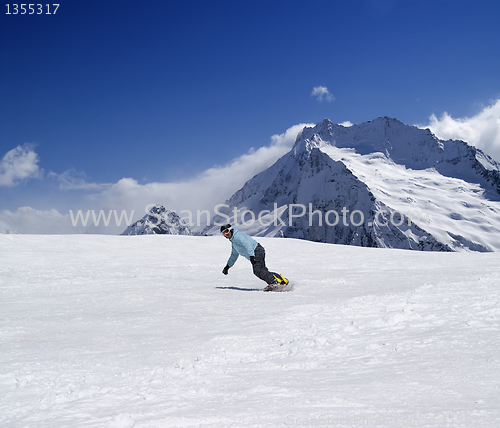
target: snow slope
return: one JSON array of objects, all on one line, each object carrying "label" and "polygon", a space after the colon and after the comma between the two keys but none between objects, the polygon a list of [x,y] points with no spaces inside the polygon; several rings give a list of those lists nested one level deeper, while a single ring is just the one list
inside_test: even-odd
[{"label": "snow slope", "polygon": [[367,427],[398,426],[440,427],[500,426],[500,338],[499,253],[435,253],[342,246],[289,239],[258,238],[266,248],[269,267],[285,274],[296,284],[293,293],[264,293],[247,260],[239,260],[226,278],[220,273],[229,255],[229,244],[224,238],[162,235],[132,236],[68,235],[64,236],[0,235],[0,310],[1,322],[0,395],[0,426],[10,428],[115,427],[270,427],[315,425]]}]

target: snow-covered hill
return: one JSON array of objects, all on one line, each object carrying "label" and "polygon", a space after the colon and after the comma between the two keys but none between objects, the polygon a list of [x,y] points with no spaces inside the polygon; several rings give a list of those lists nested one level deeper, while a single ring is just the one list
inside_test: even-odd
[{"label": "snow-covered hill", "polygon": [[[305,128],[298,137],[293,149],[269,168],[251,179],[227,201],[213,222],[230,222],[240,229],[257,236],[278,236],[298,238],[321,242],[373,247],[446,251],[466,250],[481,251],[500,251],[500,165],[481,151],[461,141],[441,141],[429,131],[406,125],[394,119],[380,118],[373,121],[349,127],[338,125],[326,120],[311,128]],[[217,233],[217,227],[204,229],[206,233]]]},{"label": "snow-covered hill", "polygon": [[252,275],[250,263],[240,259],[227,276],[220,274],[229,254],[229,243],[224,238],[162,235],[132,236],[66,235],[0,235],[0,315],[1,319],[0,382],[0,426],[8,428],[87,428],[258,427],[311,426],[463,428],[474,426],[500,427],[499,401],[500,379],[500,296],[498,288],[500,253],[445,253],[384,250],[314,243],[302,240],[258,238],[267,250],[268,265],[282,272],[296,284],[293,293],[262,293],[262,283]]},{"label": "snow-covered hill", "polygon": [[175,211],[168,210],[161,205],[157,204],[151,208],[147,214],[141,219],[126,228],[122,235],[137,235],[160,234],[183,235],[190,235],[192,234],[188,226],[182,223],[181,219]]}]

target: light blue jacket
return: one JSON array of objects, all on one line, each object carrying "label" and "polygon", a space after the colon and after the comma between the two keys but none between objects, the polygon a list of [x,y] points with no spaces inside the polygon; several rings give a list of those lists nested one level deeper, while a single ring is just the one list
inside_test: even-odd
[{"label": "light blue jacket", "polygon": [[255,249],[258,244],[254,239],[244,233],[237,230],[238,229],[233,229],[233,234],[230,240],[232,244],[232,251],[227,263],[228,267],[232,267],[240,255],[241,255],[250,260],[250,256],[255,256]]}]

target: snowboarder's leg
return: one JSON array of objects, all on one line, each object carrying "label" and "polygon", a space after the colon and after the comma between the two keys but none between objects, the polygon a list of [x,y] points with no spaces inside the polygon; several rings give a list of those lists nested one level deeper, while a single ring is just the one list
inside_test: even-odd
[{"label": "snowboarder's leg", "polygon": [[253,271],[256,276],[268,284],[273,284],[275,281],[274,272],[270,272],[266,266],[265,261],[265,249],[259,244],[255,250],[255,257],[253,265]]},{"label": "snowboarder's leg", "polygon": [[274,275],[279,275],[275,273],[268,270],[265,264],[265,251],[263,247],[259,244],[255,250],[255,257],[253,265],[253,271],[256,276],[268,284],[272,284],[276,283],[276,279]]}]

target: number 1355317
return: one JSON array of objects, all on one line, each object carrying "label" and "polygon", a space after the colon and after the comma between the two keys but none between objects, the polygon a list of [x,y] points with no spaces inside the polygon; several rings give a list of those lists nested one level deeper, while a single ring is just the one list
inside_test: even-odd
[{"label": "number 1355317", "polygon": [[6,14],[12,15],[16,15],[18,14],[23,15],[27,14],[29,15],[38,14],[36,15],[45,14],[56,14],[60,4],[6,4],[7,9]]}]

